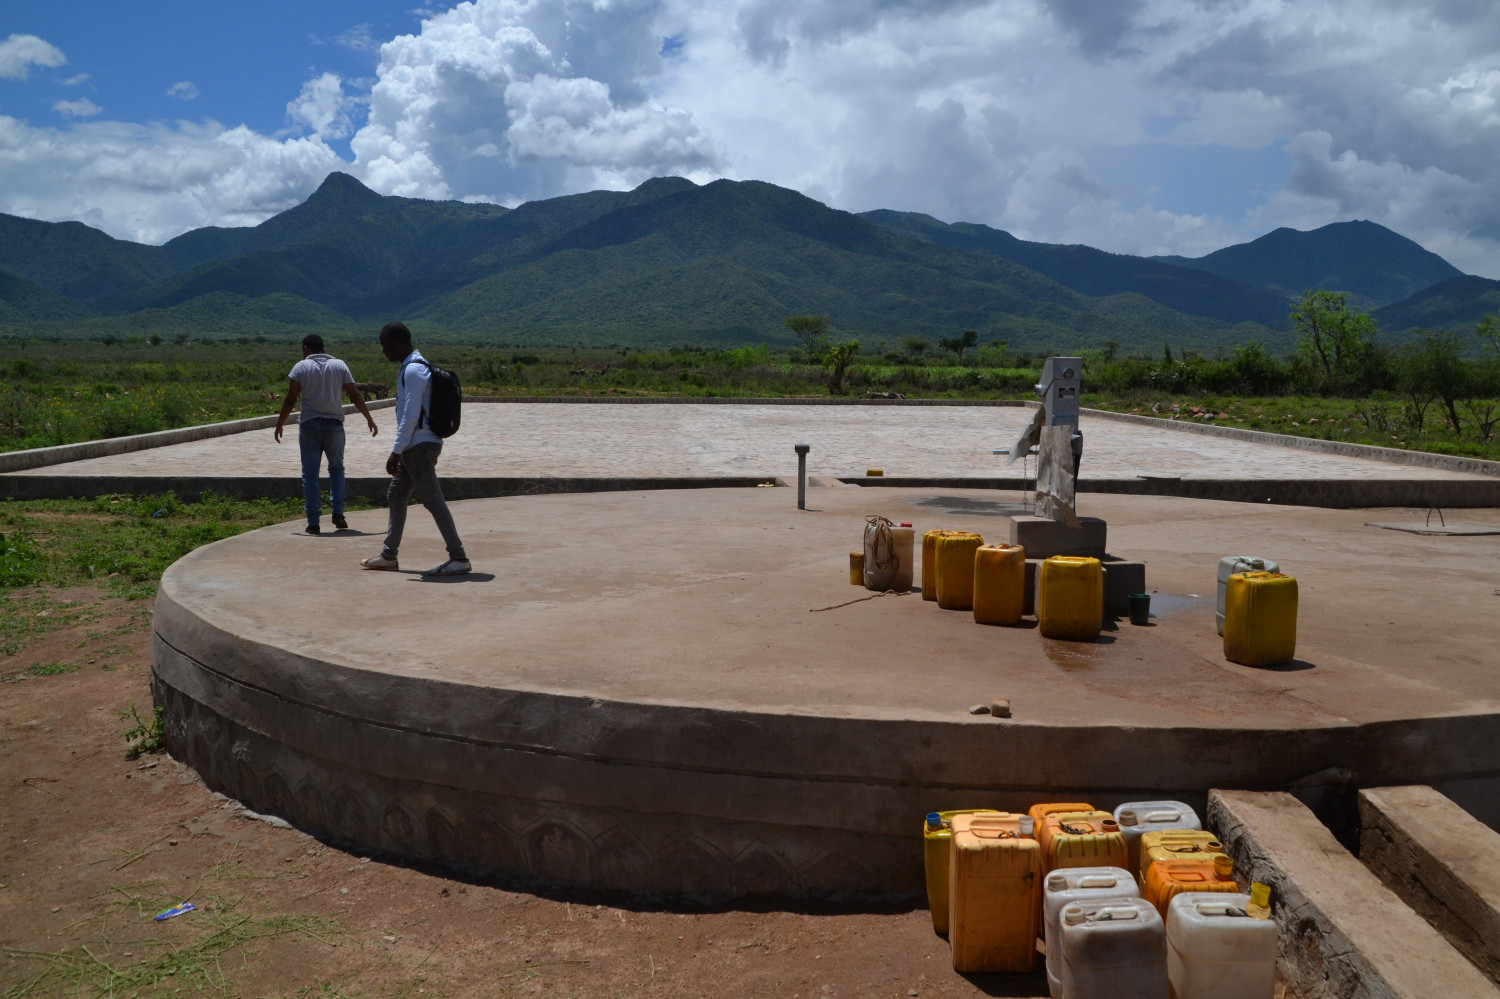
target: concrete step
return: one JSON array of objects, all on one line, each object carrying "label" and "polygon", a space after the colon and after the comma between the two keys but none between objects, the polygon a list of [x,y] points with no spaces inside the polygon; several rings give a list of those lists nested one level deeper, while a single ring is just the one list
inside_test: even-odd
[{"label": "concrete step", "polygon": [[1500,991],[1435,929],[1348,852],[1303,804],[1289,793],[1212,790],[1208,802],[1208,823],[1226,846],[1242,879],[1265,883],[1271,886],[1273,913],[1279,928],[1278,977],[1285,983],[1288,996],[1388,999],[1437,999],[1500,997]]},{"label": "concrete step", "polygon": [[1429,786],[1401,786],[1360,790],[1359,798],[1360,819],[1359,859],[1392,891],[1429,923],[1494,982],[1500,983],[1500,835]]}]

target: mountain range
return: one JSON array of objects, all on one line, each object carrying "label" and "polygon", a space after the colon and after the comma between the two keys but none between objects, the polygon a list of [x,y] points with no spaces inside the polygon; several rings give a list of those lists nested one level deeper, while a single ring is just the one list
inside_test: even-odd
[{"label": "mountain range", "polygon": [[1128,256],[1081,246],[1029,242],[990,227],[883,209],[857,214],[835,210],[796,192],[761,182],[655,178],[628,192],[599,191],[532,202],[514,208],[380,196],[346,174],[333,172],[307,201],[250,228],[197,228],[157,247],[117,239],[77,222],[49,223],[0,214],[0,331],[14,335],[98,336],[105,333],[219,336],[363,335],[390,318],[402,318],[428,338],[536,345],[786,342],[788,314],[826,313],[836,333],[883,341],[906,335],[949,338],[968,328],[1023,350],[1072,350],[1113,340],[1126,349],[1236,344],[1256,338],[1273,347],[1290,346],[1289,305],[1305,288],[1341,289],[1392,333],[1413,328],[1465,328],[1500,305],[1500,282],[1464,275],[1441,258],[1375,222],[1344,222],[1305,232],[1286,229],[1198,258]]}]

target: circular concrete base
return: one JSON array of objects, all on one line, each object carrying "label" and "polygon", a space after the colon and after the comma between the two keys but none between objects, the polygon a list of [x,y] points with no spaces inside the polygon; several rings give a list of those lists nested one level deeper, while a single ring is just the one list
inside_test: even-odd
[{"label": "circular concrete base", "polygon": [[[399,574],[360,570],[358,560],[379,550],[384,512],[351,515],[353,531],[311,538],[284,524],[207,546],[181,560],[164,575],[154,621],[153,681],[172,745],[213,787],[314,832],[384,851],[595,887],[706,895],[891,894],[921,888],[919,824],[928,810],[982,805],[1019,810],[1040,799],[1083,800],[1105,808],[1133,798],[1180,798],[1200,805],[1209,787],[1300,788],[1313,798],[1353,785],[1431,783],[1494,825],[1500,762],[1495,550],[1500,540],[1405,535],[1363,526],[1370,513],[1132,497],[1085,497],[1082,513],[1107,519],[1112,553],[1146,562],[1155,618],[1148,628],[1120,622],[1091,645],[1042,640],[1034,627],[988,628],[915,595],[875,595],[847,583],[847,552],[858,548],[866,513],[1006,538],[1016,493],[844,488],[811,489],[806,512],[788,489],[699,490],[523,497],[453,504],[476,573],[439,581],[412,572],[445,558],[429,517],[413,507]],[[1272,557],[1301,582],[1298,662],[1272,671],[1226,663],[1214,627],[1215,566],[1228,553]],[[998,696],[1011,699],[1015,716],[1003,721],[967,711]]]}]

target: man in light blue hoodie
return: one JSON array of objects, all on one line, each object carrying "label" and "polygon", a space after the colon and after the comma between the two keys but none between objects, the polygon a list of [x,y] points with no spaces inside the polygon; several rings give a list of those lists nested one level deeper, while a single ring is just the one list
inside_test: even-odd
[{"label": "man in light blue hoodie", "polygon": [[389,515],[387,536],[380,554],[360,562],[366,569],[398,571],[398,553],[404,531],[408,502],[414,490],[420,492],[424,506],[433,517],[447,549],[450,559],[422,575],[443,576],[468,574],[472,569],[444,498],[435,470],[443,440],[426,425],[431,403],[430,366],[413,347],[410,330],[401,322],[390,322],[380,330],[380,345],[387,359],[399,364],[395,387],[397,426],[392,452],[387,460],[386,471],[393,477],[388,490]]}]

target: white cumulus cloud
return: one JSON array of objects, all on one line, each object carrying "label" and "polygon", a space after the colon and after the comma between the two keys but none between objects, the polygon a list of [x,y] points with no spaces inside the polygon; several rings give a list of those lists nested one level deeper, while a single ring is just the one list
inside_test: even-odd
[{"label": "white cumulus cloud", "polygon": [[86,98],[70,101],[57,101],[52,106],[53,110],[69,118],[85,118],[95,116],[101,113],[103,108]]},{"label": "white cumulus cloud", "polygon": [[276,141],[242,126],[228,129],[216,123],[132,124],[100,121],[76,124],[65,130],[34,127],[12,117],[0,115],[0,211],[50,221],[78,219],[120,238],[158,243],[191,228],[207,225],[249,225],[301,202],[329,172],[343,166],[335,153],[315,137]]},{"label": "white cumulus cloud", "polygon": [[352,128],[351,114],[360,106],[358,101],[345,95],[340,77],[332,73],[325,73],[314,79],[305,82],[298,97],[287,104],[287,114],[290,119],[312,131],[315,135],[327,139],[347,138]]},{"label": "white cumulus cloud", "polygon": [[61,50],[35,35],[25,34],[12,34],[0,43],[0,78],[26,80],[33,65],[54,68],[66,64],[66,58]]},{"label": "white cumulus cloud", "polygon": [[199,88],[191,81],[180,81],[171,85],[166,92],[168,96],[187,101],[195,100],[200,94]]},{"label": "white cumulus cloud", "polygon": [[383,45],[377,81],[371,90],[369,121],[351,140],[356,166],[372,186],[387,193],[432,198],[469,197],[510,203],[601,187],[628,187],[657,174],[683,174],[707,179],[723,170],[723,149],[689,113],[654,99],[647,87],[662,69],[657,0],[475,0],[423,21],[420,34],[401,36]]}]

